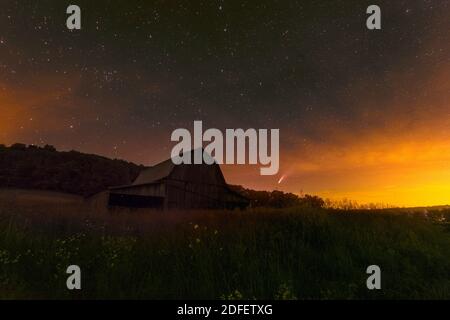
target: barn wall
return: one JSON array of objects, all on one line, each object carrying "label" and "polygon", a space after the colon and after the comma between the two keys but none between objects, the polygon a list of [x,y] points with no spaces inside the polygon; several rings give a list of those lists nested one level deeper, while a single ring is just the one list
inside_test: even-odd
[{"label": "barn wall", "polygon": [[110,193],[109,200],[109,206],[114,207],[142,208],[146,208],[163,209],[164,207],[164,203],[165,197],[148,196],[144,196],[133,194],[126,194]]},{"label": "barn wall", "polygon": [[170,209],[193,209],[197,208],[208,209],[230,208],[239,207],[245,207],[245,202],[243,199],[228,191],[225,185],[211,185],[191,182],[179,181],[167,181],[167,207]]},{"label": "barn wall", "polygon": [[209,185],[207,186],[215,185],[226,186],[226,183],[221,172],[219,165],[215,164],[211,165],[201,164],[202,165],[188,164],[183,164],[175,167],[171,173],[168,178],[171,180],[187,181],[198,184]]}]

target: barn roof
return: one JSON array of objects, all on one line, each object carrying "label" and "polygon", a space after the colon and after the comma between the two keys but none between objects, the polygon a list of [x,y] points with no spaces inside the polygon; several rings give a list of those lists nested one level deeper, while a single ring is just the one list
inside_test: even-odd
[{"label": "barn roof", "polygon": [[169,159],[152,167],[146,169],[142,171],[132,185],[140,185],[144,184],[153,183],[164,178],[168,177],[176,165],[173,163],[172,159]]},{"label": "barn roof", "polygon": [[[172,158],[164,161],[154,166],[148,168],[142,171],[132,185],[136,186],[137,185],[149,184],[157,182],[160,180],[168,177],[176,166]],[[207,157],[212,157],[207,153],[205,153],[204,148],[197,149],[188,151],[186,152],[192,154],[190,155],[193,162],[195,152],[201,152]],[[175,158],[181,157],[181,155]]]}]

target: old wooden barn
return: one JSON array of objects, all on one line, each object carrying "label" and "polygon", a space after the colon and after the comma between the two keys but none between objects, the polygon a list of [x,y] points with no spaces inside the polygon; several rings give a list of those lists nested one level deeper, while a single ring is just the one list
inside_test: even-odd
[{"label": "old wooden barn", "polygon": [[171,158],[163,162],[144,170],[131,185],[120,186],[111,188],[107,191],[93,197],[93,202],[105,202],[110,207],[147,208],[152,208],[164,210],[179,209],[223,209],[246,208],[249,203],[248,199],[231,189],[226,182],[219,165],[215,163],[211,165],[205,164],[185,164],[175,165]]}]

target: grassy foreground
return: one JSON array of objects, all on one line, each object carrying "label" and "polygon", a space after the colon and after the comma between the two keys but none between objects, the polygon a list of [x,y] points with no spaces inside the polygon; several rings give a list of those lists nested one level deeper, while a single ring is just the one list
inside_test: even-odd
[{"label": "grassy foreground", "polygon": [[[106,217],[81,214],[74,207],[53,209],[34,207],[18,210],[16,206],[0,206],[0,298],[40,299],[44,298],[81,299],[127,298],[164,299],[442,299],[450,299],[450,233],[447,225],[450,211],[442,211],[429,214],[407,213],[394,210],[374,211],[336,211],[297,209],[283,210],[255,210],[243,212],[147,213],[116,213]],[[66,289],[66,268],[72,264],[80,265],[82,272],[82,291],[70,291]],[[382,290],[369,291],[366,287],[366,267],[373,264],[380,265],[382,272]]]}]

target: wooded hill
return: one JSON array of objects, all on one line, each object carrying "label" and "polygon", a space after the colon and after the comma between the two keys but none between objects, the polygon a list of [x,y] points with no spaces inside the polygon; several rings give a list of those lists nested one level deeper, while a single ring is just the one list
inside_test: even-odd
[{"label": "wooded hill", "polygon": [[44,147],[28,146],[21,144],[15,144],[10,147],[0,146],[0,187],[48,190],[57,191],[87,196],[106,189],[107,187],[128,184],[133,181],[144,167],[128,162],[120,160],[113,160],[100,156],[80,153],[75,151],[63,152],[56,151],[54,147],[48,145]]}]

